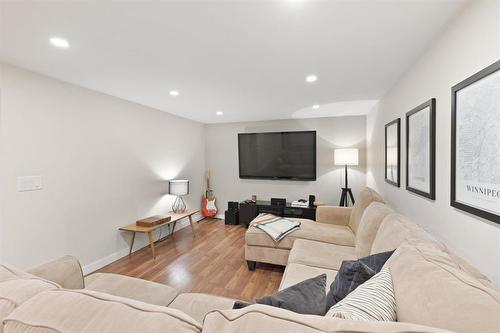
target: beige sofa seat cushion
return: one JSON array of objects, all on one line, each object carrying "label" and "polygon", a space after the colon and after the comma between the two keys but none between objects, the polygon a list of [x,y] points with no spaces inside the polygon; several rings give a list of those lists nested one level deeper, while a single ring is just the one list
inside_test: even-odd
[{"label": "beige sofa seat cushion", "polygon": [[485,286],[473,276],[461,270],[448,254],[432,244],[415,238],[404,242],[392,256],[387,263],[391,271],[396,299],[398,320],[463,332],[476,332],[489,333],[498,332],[500,328],[500,293]]},{"label": "beige sofa seat cushion", "polygon": [[176,289],[166,285],[127,276],[109,273],[95,273],[85,278],[86,289],[106,293],[117,296],[129,298],[143,302],[157,305],[166,306],[172,302],[179,293]]},{"label": "beige sofa seat cushion", "polygon": [[84,289],[84,280],[81,266],[78,260],[75,257],[67,255],[62,257],[41,265],[28,271],[28,272],[32,274],[50,281],[56,282],[58,284],[62,287],[68,289]]},{"label": "beige sofa seat cushion", "polygon": [[15,333],[22,332],[39,333],[94,332],[121,333],[154,332],[201,332],[201,326],[192,318],[178,310],[150,304],[97,292],[82,290],[66,290],[61,289],[40,293],[26,302],[10,314],[4,321],[4,333]]},{"label": "beige sofa seat cushion", "polygon": [[326,274],[327,278],[326,285],[326,292],[328,292],[331,284],[334,280],[338,270],[333,270],[329,269],[310,266],[305,265],[301,264],[291,263],[287,265],[280,284],[279,290],[282,290],[294,285],[305,280],[315,277],[322,274]]},{"label": "beige sofa seat cushion", "polygon": [[293,232],[288,235],[279,242],[274,242],[269,235],[257,228],[253,227],[249,227],[245,235],[246,244],[252,246],[273,247],[285,249],[291,249],[295,240],[298,239],[306,239],[348,246],[354,246],[354,234],[349,227],[345,226],[336,225],[321,223],[306,219],[292,219],[294,220],[298,220],[302,223],[300,229]]},{"label": "beige sofa seat cushion", "polygon": [[204,316],[208,313],[215,310],[223,310],[232,309],[235,300],[229,298],[197,293],[183,293],[176,297],[176,298],[168,307],[179,310],[187,314],[200,323],[203,323]]},{"label": "beige sofa seat cushion", "polygon": [[264,305],[257,304],[246,307],[242,309],[234,310],[215,311],[208,314],[205,318],[203,330],[204,333],[275,333],[279,332],[302,333],[316,333],[320,332],[337,333],[348,333],[352,332],[361,333],[407,333],[411,332],[428,333],[445,333],[449,331],[413,324],[393,322],[376,322],[356,321],[312,315],[302,315],[284,309],[272,307]]},{"label": "beige sofa seat cushion", "polygon": [[356,254],[358,258],[361,258],[369,255],[378,230],[385,217],[393,211],[383,203],[375,201],[370,204],[365,210],[360,221],[356,235]]},{"label": "beige sofa seat cushion", "polygon": [[354,205],[352,211],[349,221],[349,226],[355,234],[357,233],[360,222],[364,212],[367,207],[373,202],[379,202],[384,203],[383,199],[377,192],[367,186],[366,188],[359,192]]},{"label": "beige sofa seat cushion", "polygon": [[344,246],[314,241],[298,239],[294,243],[293,247],[290,253],[288,261],[290,263],[295,263],[322,268],[335,270],[339,270],[343,260],[353,260],[357,259],[354,247]]},{"label": "beige sofa seat cushion", "polygon": [[[32,297],[44,291],[60,288],[57,284],[34,276],[32,275],[15,269],[0,265],[0,322],[19,306],[20,306]],[[2,332],[2,327],[0,324],[0,332]]]},{"label": "beige sofa seat cushion", "polygon": [[373,254],[382,252],[391,251],[397,248],[408,238],[417,238],[424,242],[424,241],[434,245],[444,250],[446,248],[443,244],[438,242],[430,235],[404,215],[397,213],[390,213],[383,220],[378,230],[372,245],[370,254]]}]

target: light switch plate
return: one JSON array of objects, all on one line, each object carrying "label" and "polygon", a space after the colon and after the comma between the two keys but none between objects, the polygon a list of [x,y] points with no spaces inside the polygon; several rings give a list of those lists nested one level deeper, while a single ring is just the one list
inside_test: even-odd
[{"label": "light switch plate", "polygon": [[42,177],[40,176],[23,176],[17,178],[17,190],[18,192],[31,191],[41,190],[42,188]]}]

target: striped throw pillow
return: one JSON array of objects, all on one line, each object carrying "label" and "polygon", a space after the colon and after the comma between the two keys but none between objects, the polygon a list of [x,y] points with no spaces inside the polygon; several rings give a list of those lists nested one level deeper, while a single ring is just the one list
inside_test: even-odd
[{"label": "striped throw pillow", "polygon": [[352,320],[371,321],[396,321],[396,306],[394,293],[391,274],[388,267],[384,267],[380,272],[354,290],[343,299],[331,307],[325,316]]}]

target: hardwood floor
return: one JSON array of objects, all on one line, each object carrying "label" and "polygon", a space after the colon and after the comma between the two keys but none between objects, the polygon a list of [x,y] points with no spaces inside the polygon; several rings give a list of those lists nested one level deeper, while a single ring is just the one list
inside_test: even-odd
[{"label": "hardwood floor", "polygon": [[183,228],[160,242],[156,243],[156,259],[152,259],[149,246],[133,253],[131,257],[125,257],[102,268],[97,272],[106,272],[122,274],[145,279],[169,285],[178,289],[182,292],[195,292],[206,293],[248,301],[277,291],[284,271],[284,267],[264,264],[257,264],[257,268],[253,271],[248,271],[244,257],[244,237],[246,229],[242,226],[225,225],[223,220],[215,219],[205,219],[195,224],[196,235],[194,238],[190,228]]}]

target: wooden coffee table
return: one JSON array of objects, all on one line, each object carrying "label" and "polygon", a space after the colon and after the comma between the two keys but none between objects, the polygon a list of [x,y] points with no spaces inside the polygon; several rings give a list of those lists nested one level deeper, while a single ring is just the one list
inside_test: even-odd
[{"label": "wooden coffee table", "polygon": [[132,236],[129,253],[129,257],[132,253],[135,237],[136,233],[142,233],[147,234],[149,239],[149,243],[152,253],[154,259],[156,258],[155,249],[155,243],[153,233],[157,229],[167,225],[173,224],[172,230],[170,234],[173,234],[174,230],[175,230],[176,222],[184,218],[188,217],[192,232],[194,237],[195,233],[192,217],[195,214],[199,212],[199,210],[187,210],[182,213],[175,213],[171,212],[167,214],[171,217],[171,220],[151,227],[137,226],[135,223],[119,228],[120,231],[132,232]]}]

